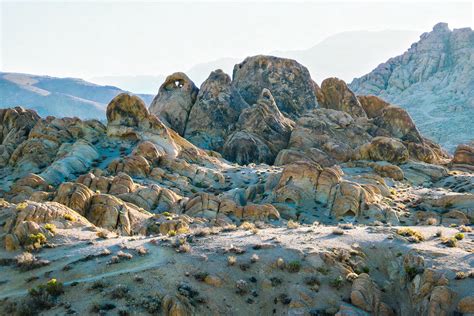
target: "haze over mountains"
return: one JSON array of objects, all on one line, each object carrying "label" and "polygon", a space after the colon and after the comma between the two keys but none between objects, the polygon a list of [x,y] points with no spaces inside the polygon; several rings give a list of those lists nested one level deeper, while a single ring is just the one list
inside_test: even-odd
[{"label": "haze over mountains", "polygon": [[[100,86],[80,79],[72,78],[61,78],[14,73],[8,73],[0,72],[0,108],[5,108],[15,106],[21,106],[36,110],[40,116],[44,117],[50,115],[59,117],[63,117],[67,116],[71,117],[76,116],[82,118],[96,118],[101,119],[105,118],[105,110],[106,106],[111,99],[117,95],[126,91],[113,86]],[[151,100],[152,96],[144,95],[140,95],[148,104]]]},{"label": "haze over mountains", "polygon": [[[450,31],[446,24],[440,23],[435,26],[432,32],[422,34],[419,40],[406,51],[407,46],[418,38],[417,31],[382,31],[376,32],[362,31],[341,33],[330,37],[307,50],[273,52],[272,55],[294,59],[308,68],[313,80],[318,83],[328,77],[338,77],[349,83],[356,76],[362,76],[349,84],[355,93],[364,95],[371,94],[376,95],[392,103],[406,108],[417,124],[421,132],[440,143],[449,150],[453,150],[457,144],[474,139],[474,134],[470,128],[470,118],[474,117],[474,43],[472,29],[467,28]],[[105,106],[113,97],[125,91],[136,93],[149,92],[140,96],[148,105],[165,79],[165,75],[159,74],[152,76],[106,76],[93,78],[93,81],[104,85],[94,84],[80,79],[51,77],[9,73],[0,73],[0,107],[4,108],[19,105],[36,110],[41,116],[53,115],[58,117],[77,116],[81,118],[105,118]],[[199,87],[212,71],[219,68],[231,76],[235,64],[239,63],[242,59],[232,58],[224,58],[214,61],[199,64],[184,72]],[[375,67],[368,75],[362,75]]]},{"label": "haze over mountains", "polygon": [[[382,31],[354,31],[339,33],[329,37],[315,45],[305,50],[282,51],[269,52],[270,55],[294,59],[307,67],[313,79],[319,83],[327,77],[337,77],[348,82],[354,78],[367,73],[373,69],[381,62],[404,52],[412,43],[418,40],[420,32],[412,30],[384,30]],[[103,76],[89,78],[91,82],[104,85],[111,84],[136,93],[156,94],[160,85],[168,74],[156,74],[158,75],[116,76]],[[184,71],[199,87],[213,70],[220,69],[231,75],[234,65],[242,61],[246,56],[238,57],[224,57],[219,59],[198,64],[187,70],[181,69],[175,71]]]}]

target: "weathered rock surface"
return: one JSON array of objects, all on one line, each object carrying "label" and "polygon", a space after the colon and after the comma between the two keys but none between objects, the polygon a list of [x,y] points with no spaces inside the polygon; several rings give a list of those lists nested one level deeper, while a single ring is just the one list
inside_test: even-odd
[{"label": "weathered rock surface", "polygon": [[167,77],[164,83],[160,87],[158,93],[150,105],[149,109],[151,113],[156,115],[162,119],[164,123],[180,134],[179,135],[184,136],[185,134],[190,112],[196,100],[199,90],[191,80],[184,73],[178,72]]},{"label": "weathered rock surface", "polygon": [[20,107],[18,107],[11,109],[0,109],[0,167],[5,167],[8,163],[11,156],[17,144],[19,144],[28,138],[29,133],[39,119],[40,119],[36,112],[30,110],[26,110]]},{"label": "weathered rock surface", "polygon": [[457,147],[452,160],[452,164],[459,165],[463,168],[466,168],[474,171],[474,142],[469,143],[471,144],[462,144]]},{"label": "weathered rock surface", "polygon": [[349,114],[354,118],[359,117],[366,117],[366,114],[355,94],[348,88],[345,82],[337,78],[329,78],[322,81],[321,88],[318,93],[318,102],[321,107],[345,112]]},{"label": "weathered rock surface", "polygon": [[202,85],[197,96],[197,99],[192,108],[189,114],[189,118],[186,127],[186,132],[185,137],[200,148],[221,151],[227,137],[234,127],[243,108],[248,106],[245,102],[239,101],[239,97],[231,85],[231,78],[221,70],[215,70],[210,75]]},{"label": "weathered rock surface", "polygon": [[[275,158],[281,150],[286,148],[294,125],[293,121],[285,117],[279,110],[272,95],[268,89],[263,89],[256,104],[251,107],[244,110],[240,115],[236,127],[238,136],[230,135],[229,139],[224,146],[224,157],[230,160],[243,164],[254,162],[263,162],[273,164]],[[263,148],[268,148],[269,154],[261,155],[259,149],[254,147],[261,143],[265,144]],[[235,151],[253,152],[259,156],[243,156]],[[255,143],[250,140],[255,138]]]},{"label": "weathered rock surface", "polygon": [[314,148],[326,153],[329,159],[342,162],[350,160],[354,155],[358,146],[360,146],[370,141],[372,137],[367,132],[364,128],[357,124],[353,118],[347,113],[330,109],[315,109],[308,112],[299,119],[291,135],[288,147],[295,150],[306,150]]},{"label": "weathered rock surface", "polygon": [[281,111],[290,117],[297,117],[307,110],[316,107],[317,103],[314,86],[308,70],[294,60],[261,55],[246,58],[242,63],[235,65],[233,73],[233,80],[232,84],[247,103],[251,105],[256,103],[263,89],[269,89],[275,100],[276,104]]},{"label": "weathered rock surface", "polygon": [[435,25],[431,32],[422,34],[419,41],[415,43],[402,55],[392,58],[376,67],[372,72],[360,78],[356,79],[350,84],[350,88],[358,95],[376,95],[391,103],[403,106],[410,113],[422,133],[438,142],[450,150],[454,150],[457,144],[468,142],[474,138],[474,133],[470,127],[470,120],[474,115],[474,67],[472,61],[474,53],[474,32],[469,28],[454,29],[452,32],[444,22]]},{"label": "weathered rock surface", "polygon": [[[111,309],[120,314],[206,315],[251,314],[313,315],[318,314],[357,315],[447,315],[472,312],[472,278],[466,278],[472,269],[471,225],[474,217],[474,186],[470,145],[460,146],[452,162],[438,145],[421,136],[407,112],[374,96],[356,97],[342,81],[329,78],[320,89],[293,60],[256,56],[235,67],[234,82],[221,71],[213,72],[194,99],[192,83],[170,82],[172,90],[161,89],[158,99],[170,121],[162,122],[138,97],[122,94],[112,100],[107,109],[107,127],[97,121],[84,121],[74,118],[37,118],[35,114],[17,109],[3,111],[1,136],[9,151],[0,170],[0,294],[0,315],[33,314],[29,309],[35,289],[26,294],[26,286],[44,290],[45,276],[64,282],[63,293],[39,312],[47,314],[89,314]],[[186,120],[184,135],[195,143],[221,152],[200,149],[170,127],[181,122]],[[318,94],[322,107],[316,108],[314,95]],[[113,303],[95,304],[111,297]],[[27,129],[17,128],[24,119]],[[85,294],[78,301],[77,293]]]}]

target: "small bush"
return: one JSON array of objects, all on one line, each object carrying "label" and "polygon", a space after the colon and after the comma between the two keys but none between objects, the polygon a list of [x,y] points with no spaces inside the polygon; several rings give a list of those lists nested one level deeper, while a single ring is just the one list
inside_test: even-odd
[{"label": "small bush", "polygon": [[417,242],[424,241],[425,239],[423,235],[419,232],[413,229],[409,228],[401,228],[397,230],[397,234],[405,237],[409,237],[410,241]]},{"label": "small bush", "polygon": [[343,229],[339,228],[334,228],[332,232],[332,234],[337,235],[343,235],[344,233]]},{"label": "small bush", "polygon": [[75,219],[72,215],[68,214],[65,214],[64,217],[65,220],[73,222],[74,220],[75,222]]},{"label": "small bush", "polygon": [[29,244],[33,245],[37,248],[41,247],[42,245],[46,244],[47,240],[46,236],[42,233],[39,233],[35,234],[30,234],[29,237]]},{"label": "small bush", "polygon": [[194,277],[197,281],[204,282],[207,276],[209,276],[209,273],[205,272],[199,272],[195,274],[194,273]]},{"label": "small bush", "polygon": [[210,235],[211,231],[210,228],[206,227],[198,229],[194,232],[194,236],[199,237],[205,237],[209,235]]},{"label": "small bush", "polygon": [[456,237],[453,237],[449,238],[443,238],[442,240],[442,244],[446,245],[448,247],[457,247],[458,239],[454,238]]},{"label": "small bush", "polygon": [[183,243],[185,244],[182,244],[178,247],[177,252],[180,253],[189,253],[191,250],[191,246],[187,243]]},{"label": "small bush", "polygon": [[472,228],[468,226],[462,225],[457,228],[462,232],[472,232]]},{"label": "small bush", "polygon": [[290,229],[295,229],[299,227],[300,225],[299,223],[290,219],[287,223],[287,228]]},{"label": "small bush", "polygon": [[93,282],[90,288],[92,290],[102,290],[108,286],[103,280],[98,280]]},{"label": "small bush", "polygon": [[255,224],[245,221],[240,225],[240,228],[249,231],[247,230],[252,230],[256,228],[255,225]]},{"label": "small bush", "polygon": [[232,266],[236,264],[237,260],[238,259],[234,256],[228,256],[227,259],[227,264],[230,266]]},{"label": "small bush", "polygon": [[416,275],[420,272],[418,268],[411,266],[405,266],[405,272],[408,277],[408,278],[410,281],[414,279]]},{"label": "small bush", "polygon": [[177,232],[174,230],[169,230],[167,234],[167,235],[171,237],[176,236]]},{"label": "small bush", "polygon": [[96,231],[96,236],[99,238],[103,239],[107,239],[109,234],[108,230],[102,229],[97,232]]},{"label": "small bush", "polygon": [[237,230],[237,226],[234,224],[229,224],[227,225],[222,228],[222,232],[229,232]]},{"label": "small bush", "polygon": [[45,224],[44,228],[49,231],[53,234],[57,233],[56,232],[56,226],[53,224],[48,223],[46,224]]},{"label": "small bush", "polygon": [[18,204],[17,203],[16,210],[19,211],[23,211],[28,205],[28,203],[26,202],[22,202]]},{"label": "small bush", "polygon": [[324,267],[321,266],[321,267],[316,268],[316,270],[320,273],[324,275],[328,275],[330,271],[329,270],[328,268]]},{"label": "small bush", "polygon": [[253,254],[250,259],[250,261],[253,263],[257,263],[255,262],[259,261],[260,258],[259,257],[257,254]]},{"label": "small bush", "polygon": [[304,281],[306,285],[311,286],[318,285],[319,287],[320,283],[320,282],[318,278],[314,276],[310,276],[312,277],[306,277]]},{"label": "small bush", "polygon": [[331,280],[329,284],[333,287],[337,289],[340,289],[342,287],[344,280],[342,276],[337,276],[337,277],[332,280]]},{"label": "small bush", "polygon": [[301,267],[301,262],[296,260],[288,263],[286,269],[287,267],[288,272],[292,273],[296,273],[300,271]]},{"label": "small bush", "polygon": [[129,289],[124,285],[119,284],[111,290],[110,294],[111,298],[115,299],[119,299],[126,298],[128,295]]},{"label": "small bush", "polygon": [[437,224],[437,219],[432,217],[431,217],[429,218],[428,218],[426,222],[428,225],[432,225],[432,226]]},{"label": "small bush", "polygon": [[55,279],[51,279],[46,283],[30,289],[26,298],[22,303],[17,311],[17,315],[36,315],[39,311],[50,308],[54,306],[56,297],[64,293],[63,284],[59,282]]},{"label": "small bush", "polygon": [[456,233],[454,236],[455,239],[459,240],[463,240],[464,238],[464,234],[462,233]]}]

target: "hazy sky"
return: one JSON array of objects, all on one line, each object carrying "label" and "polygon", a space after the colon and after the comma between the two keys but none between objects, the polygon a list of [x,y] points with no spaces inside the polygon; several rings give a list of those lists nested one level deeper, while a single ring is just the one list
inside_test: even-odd
[{"label": "hazy sky", "polygon": [[328,36],[345,31],[394,29],[428,31],[439,21],[449,22],[450,28],[473,26],[473,2],[428,2],[402,1],[389,3],[352,1],[348,2],[248,2],[212,2],[104,1],[54,1],[48,2],[0,1],[1,19],[1,45],[0,70],[5,71],[80,77],[84,78],[106,75],[146,75],[167,74],[179,70],[183,71],[198,63],[214,60],[223,57],[242,57],[279,50],[289,50],[309,48]]}]

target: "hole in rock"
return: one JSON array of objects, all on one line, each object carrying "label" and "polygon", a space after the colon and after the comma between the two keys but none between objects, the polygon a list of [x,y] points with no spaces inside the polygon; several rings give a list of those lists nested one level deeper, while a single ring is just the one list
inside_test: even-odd
[{"label": "hole in rock", "polygon": [[182,88],[184,86],[184,82],[181,80],[175,80],[174,85],[175,83],[175,87],[180,88]]},{"label": "hole in rock", "polygon": [[355,217],[356,215],[354,211],[350,210],[349,210],[344,213],[344,217]]}]

